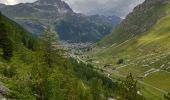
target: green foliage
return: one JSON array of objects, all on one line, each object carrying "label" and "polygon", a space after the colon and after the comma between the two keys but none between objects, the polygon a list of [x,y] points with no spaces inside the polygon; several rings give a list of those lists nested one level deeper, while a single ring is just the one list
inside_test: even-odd
[{"label": "green foliage", "polygon": [[6,30],[8,30],[6,25],[4,23],[0,23],[0,48],[4,49],[3,50],[3,57],[7,60],[9,61],[11,59],[13,52],[13,44],[8,35],[8,31]]},{"label": "green foliage", "polygon": [[29,49],[33,50],[35,49],[36,41],[34,37],[31,36],[33,35],[28,34],[28,32],[26,31],[17,24],[12,21],[4,16],[0,13],[0,48],[4,49],[3,50],[3,55],[4,59],[8,60],[9,62],[10,60],[13,55],[13,50],[16,49],[17,49],[17,47],[13,45],[17,45],[18,43],[22,43],[23,45]]},{"label": "green foliage", "polygon": [[137,81],[135,80],[134,79],[132,76],[131,72],[130,75],[128,75],[125,81],[122,81],[122,84],[121,82],[119,91],[118,95],[120,95],[116,98],[119,100],[144,100],[143,96],[142,96],[139,94],[138,93],[139,91],[137,87]]},{"label": "green foliage", "polygon": [[70,59],[73,66],[73,69],[76,75],[77,76],[81,79],[87,81],[90,85],[92,81],[90,80],[97,79],[100,81],[101,81],[102,87],[103,92],[105,93],[102,93],[106,95],[104,96],[113,96],[116,90],[117,90],[118,84],[118,83],[111,79],[96,71],[92,65],[88,64],[87,65],[83,63],[77,63],[77,61],[72,59]]},{"label": "green foliage", "polygon": [[169,92],[165,95],[164,96],[164,97],[166,100],[170,100],[170,92]]},{"label": "green foliage", "polygon": [[12,66],[6,66],[1,69],[2,73],[5,77],[12,78],[15,74],[16,76],[16,68]]},{"label": "green foliage", "polygon": [[154,26],[158,20],[166,15],[166,6],[169,4],[165,3],[162,3],[165,1],[154,0],[156,1],[151,1],[150,5],[145,2],[142,4],[136,7],[133,12],[128,15],[127,15],[126,19],[121,22],[120,25],[119,25],[114,29],[112,33],[107,36],[101,41],[99,43],[100,46],[113,45],[111,44],[117,43],[117,46],[120,43],[122,43],[134,37],[142,34],[148,31],[152,28],[153,24]]},{"label": "green foliage", "polygon": [[43,46],[44,48],[43,47],[44,51],[44,55],[47,63],[50,68],[53,66],[56,61],[57,58],[55,57],[58,57],[60,54],[58,47],[58,43],[57,39],[58,41],[57,34],[55,33],[50,31],[50,29],[46,29],[42,37]]},{"label": "green foliage", "polygon": [[119,59],[117,63],[117,64],[121,64],[125,61],[123,59]]},{"label": "green foliage", "polygon": [[102,81],[97,78],[95,78],[91,79],[91,80],[90,84],[91,82],[90,86],[91,92],[93,99],[94,100],[103,100],[104,99],[102,87]]}]

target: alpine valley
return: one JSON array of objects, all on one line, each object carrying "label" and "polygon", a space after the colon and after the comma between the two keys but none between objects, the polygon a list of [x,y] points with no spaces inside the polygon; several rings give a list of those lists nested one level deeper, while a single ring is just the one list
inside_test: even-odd
[{"label": "alpine valley", "polygon": [[[5,100],[170,100],[170,0],[146,0],[134,8],[133,11],[128,14],[125,19],[121,20],[121,18],[115,16],[95,15],[88,16],[80,13],[75,13],[68,4],[60,0],[39,0],[32,3],[22,3],[14,5],[10,5],[0,4],[0,87],[0,99]],[[121,5],[127,1],[115,0],[114,3],[123,3]],[[64,42],[60,43],[62,39]]]}]

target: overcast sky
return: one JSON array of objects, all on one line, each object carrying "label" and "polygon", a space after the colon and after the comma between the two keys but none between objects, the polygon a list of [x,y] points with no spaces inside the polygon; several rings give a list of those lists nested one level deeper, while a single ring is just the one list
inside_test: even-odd
[{"label": "overcast sky", "polygon": [[[71,7],[75,12],[78,12],[90,15],[95,14],[113,15],[118,15],[116,16],[124,17],[137,5],[143,2],[145,0],[64,0],[62,1],[66,1]],[[22,2],[33,2],[37,0],[0,0],[1,3],[9,4],[11,5],[16,4]]]}]

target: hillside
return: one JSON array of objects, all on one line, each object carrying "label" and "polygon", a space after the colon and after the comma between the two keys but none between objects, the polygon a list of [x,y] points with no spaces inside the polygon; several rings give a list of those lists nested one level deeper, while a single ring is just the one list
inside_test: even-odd
[{"label": "hillside", "polygon": [[115,30],[100,42],[99,41],[99,45],[110,45],[122,43],[127,40],[132,38],[145,32],[150,30],[151,27],[162,17],[166,15],[166,11],[165,6],[166,3],[170,1],[166,0],[147,0],[142,4],[134,8],[133,12],[128,15],[127,16],[117,27]]},{"label": "hillside", "polygon": [[[74,42],[94,42],[99,40],[105,36],[109,33],[110,33],[114,26],[118,24],[121,20],[121,18],[114,16],[108,17],[96,15],[97,16],[86,16],[82,14],[75,13],[69,6],[68,4],[63,1],[59,0],[38,0],[38,1],[31,3],[22,3],[15,5],[4,5],[0,6],[0,11],[5,15],[17,22],[26,29],[30,32],[37,35],[41,35],[44,29],[44,26],[50,26],[52,27],[54,31],[58,32],[59,34],[60,39],[63,40]],[[85,26],[88,29],[84,29]],[[88,37],[86,36],[90,37],[92,38],[86,38]],[[85,37],[84,38],[84,39],[81,38]]]},{"label": "hillside", "polygon": [[87,57],[83,59],[90,62],[97,67],[101,68],[112,75],[113,77],[118,78],[124,78],[127,74],[131,72],[136,78],[141,86],[142,94],[148,99],[160,100],[164,100],[162,96],[170,90],[169,84],[170,82],[170,61],[169,63],[170,57],[170,18],[170,5],[169,0],[146,0],[144,3],[136,7],[133,12],[129,14],[123,22],[110,34],[105,38],[96,44],[92,48],[92,50],[85,53]]},{"label": "hillside", "polygon": [[[93,69],[93,66],[89,64],[85,64],[71,58],[67,58],[63,57],[63,50],[58,49],[54,43],[57,43],[56,34],[46,31],[41,39],[34,38],[32,35],[17,24],[1,14],[0,15],[0,98],[3,99],[5,98],[19,100],[68,100],[102,100],[114,96],[116,91],[118,87],[118,83],[110,78],[105,76],[104,74]],[[48,41],[49,35],[50,39]]]}]

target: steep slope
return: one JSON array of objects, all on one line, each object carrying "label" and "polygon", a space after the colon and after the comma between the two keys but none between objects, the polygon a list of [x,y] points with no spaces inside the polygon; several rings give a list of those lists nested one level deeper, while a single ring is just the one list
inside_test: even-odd
[{"label": "steep slope", "polygon": [[170,90],[169,82],[170,84],[170,61],[169,63],[170,57],[170,18],[170,4],[169,0],[146,0],[144,3],[135,8],[133,12],[118,26],[116,30],[115,30],[103,40],[98,43],[92,50],[86,53],[88,56],[88,61],[92,61],[91,63],[103,69],[108,72],[114,77],[120,78],[124,78],[127,74],[131,72],[135,76],[142,88],[142,94],[149,99],[160,100],[164,100],[162,96]]},{"label": "steep slope", "polygon": [[165,6],[167,2],[170,2],[167,0],[146,0],[145,2],[138,6],[134,8],[133,12],[128,15],[127,16],[118,26],[115,30],[100,42],[99,43],[99,44],[104,45],[112,45],[117,43],[117,46],[120,42],[121,43],[138,35],[147,31],[162,17],[166,15]]},{"label": "steep slope", "polygon": [[[76,60],[69,58],[65,58],[58,55],[63,55],[62,53],[54,52],[58,56],[52,55],[54,59],[55,63],[53,61],[53,67],[49,69],[49,67],[45,60],[43,48],[46,45],[39,45],[43,42],[38,39],[34,37],[17,24],[1,14],[0,15],[0,98],[2,99],[9,98],[7,99],[26,100],[55,100],[56,98],[60,100],[67,100],[71,99],[76,100],[91,100],[95,97],[102,98],[107,98],[113,96],[115,91],[117,88],[117,83],[100,73],[94,70],[93,71],[93,66],[78,62]],[[8,48],[8,40],[11,40],[13,49],[11,58],[8,60],[4,59],[3,55],[4,51],[10,51],[1,47]],[[52,44],[55,42],[51,42]],[[57,50],[53,48],[55,51]],[[96,89],[98,90],[96,93]]]},{"label": "steep slope", "polygon": [[[9,39],[13,42],[12,43],[16,45],[16,44],[21,43],[26,47],[33,50],[35,49],[34,46],[34,42],[36,41],[32,34],[31,34],[27,31],[22,28],[21,26],[14,22],[9,19],[0,13],[0,19],[1,25],[5,26],[4,27],[8,27],[8,29],[5,29],[5,32],[8,34],[6,34],[8,38],[11,38]],[[1,28],[1,32],[4,32],[2,31],[4,30],[2,26]],[[1,33],[1,35],[4,34],[2,33]],[[2,38],[4,37],[0,37]]]},{"label": "steep slope", "polygon": [[[106,17],[101,18],[103,17],[97,15],[88,17],[81,14],[69,14],[62,20],[61,20],[59,24],[56,24],[55,29],[59,34],[61,40],[71,40],[75,42],[94,42],[99,40],[106,35],[111,32],[112,26],[114,26],[114,24],[110,23],[111,22],[107,19],[105,19]],[[120,21],[116,22],[114,23],[120,23],[118,22]]]},{"label": "steep slope", "polygon": [[[82,14],[80,14],[74,13],[72,9],[64,1],[58,0],[39,0],[33,3],[23,3],[15,5],[4,5],[0,7],[1,12],[10,18],[17,22],[30,32],[35,34],[40,35],[44,29],[44,26],[51,26],[54,30],[55,31],[59,33],[59,37],[63,40],[69,40],[73,42],[92,42],[96,41],[100,39],[106,35],[111,32],[112,28],[120,22],[122,20],[118,17],[114,16],[110,17],[100,16],[86,16]],[[64,32],[61,29],[61,27],[65,29]],[[85,29],[84,31],[83,27],[87,27],[86,31]],[[72,36],[77,36],[73,40],[74,37]],[[87,36],[91,37],[92,38],[87,38]],[[76,19],[73,22],[72,19]],[[75,28],[74,29],[75,26],[79,26]],[[81,38],[85,37],[84,38],[84,39]],[[71,25],[66,25],[69,24]]]}]

